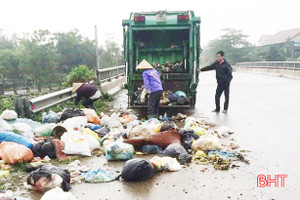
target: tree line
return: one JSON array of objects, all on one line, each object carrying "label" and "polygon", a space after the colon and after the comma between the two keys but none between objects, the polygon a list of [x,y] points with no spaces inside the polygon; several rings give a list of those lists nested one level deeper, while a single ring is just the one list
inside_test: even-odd
[{"label": "tree line", "polygon": [[[40,86],[54,80],[63,81],[65,76],[69,72],[75,67],[82,65],[86,65],[91,69],[95,69],[96,65],[96,60],[95,41],[82,36],[78,30],[75,29],[68,32],[51,32],[47,30],[39,30],[35,31],[31,34],[27,33],[20,37],[15,34],[10,37],[6,36],[1,29],[0,32],[0,79],[5,82],[7,80],[22,80],[32,82],[37,85]],[[111,37],[98,49],[100,57],[100,67],[109,67],[123,64],[123,59],[122,50],[118,44]]]}]

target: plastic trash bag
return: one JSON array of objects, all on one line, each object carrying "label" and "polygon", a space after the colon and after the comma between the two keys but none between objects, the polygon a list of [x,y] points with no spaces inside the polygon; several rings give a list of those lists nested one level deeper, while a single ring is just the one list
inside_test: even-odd
[{"label": "plastic trash bag", "polygon": [[0,119],[0,131],[13,131],[13,126],[12,128],[11,124],[7,123],[6,121],[1,118]]},{"label": "plastic trash bag", "polygon": [[95,130],[96,134],[97,132],[99,136],[102,137],[106,136],[110,131],[111,130],[107,127],[103,127],[97,130]]},{"label": "plastic trash bag", "polygon": [[182,143],[184,148],[188,151],[191,151],[192,147],[192,145],[193,141],[198,139],[199,137],[198,135],[193,132],[195,131],[190,130],[192,131],[187,131],[183,130],[179,133],[181,134],[183,143]]},{"label": "plastic trash bag", "polygon": [[163,154],[167,156],[176,158],[178,159],[180,163],[184,164],[190,162],[192,158],[192,157],[181,144],[177,143],[173,143],[175,144],[170,144],[163,152]]},{"label": "plastic trash bag", "polygon": [[186,93],[182,91],[177,91],[175,94],[179,97],[187,97]]},{"label": "plastic trash bag", "polygon": [[89,143],[90,149],[91,151],[96,149],[100,149],[100,138],[97,133],[93,131],[88,128],[84,128],[83,131],[82,131]]},{"label": "plastic trash bag", "polygon": [[45,123],[56,123],[60,121],[60,116],[56,113],[54,111],[50,110],[51,111],[45,112],[42,114],[42,122]]},{"label": "plastic trash bag", "polygon": [[56,157],[55,145],[54,144],[51,140],[47,140],[39,142],[35,144],[34,143],[32,150],[35,157],[45,158],[43,157],[47,156],[52,159],[55,159]]},{"label": "plastic trash bag", "polygon": [[158,171],[167,170],[173,172],[178,171],[182,169],[182,167],[178,161],[177,162],[176,158],[166,157],[160,157],[156,156],[150,159],[150,163],[154,166],[155,170]]},{"label": "plastic trash bag", "polygon": [[206,133],[206,129],[203,128],[199,126],[194,126],[194,125],[190,127],[190,130],[194,131],[195,134],[199,136],[205,135]]},{"label": "plastic trash bag", "polygon": [[66,108],[63,111],[63,112],[60,118],[60,121],[63,121],[69,118],[71,118],[81,116],[85,116],[82,110],[78,109]]},{"label": "plastic trash bag", "polygon": [[100,125],[103,126],[107,126],[109,122],[110,118],[109,116],[104,114],[105,113],[101,113],[100,121]]},{"label": "plastic trash bag", "polygon": [[123,125],[127,124],[133,121],[138,119],[138,117],[136,115],[132,114],[124,114],[121,118],[120,116],[120,120]]},{"label": "plastic trash bag", "polygon": [[12,126],[14,130],[14,132],[20,134],[25,137],[29,139],[32,139],[34,136],[32,128],[28,124],[20,122],[16,122],[18,123],[13,123]]},{"label": "plastic trash bag", "polygon": [[13,110],[4,110],[0,116],[2,119],[7,120],[13,120],[17,118],[18,116],[18,114]]},{"label": "plastic trash bag", "polygon": [[123,127],[120,121],[119,115],[117,113],[113,113],[110,117],[109,121],[108,122],[108,127],[111,128],[121,128]]},{"label": "plastic trash bag", "polygon": [[163,149],[160,147],[156,145],[145,145],[143,146],[142,146],[140,150],[141,150],[142,153],[147,154],[159,154],[163,153]]},{"label": "plastic trash bag", "polygon": [[177,93],[168,93],[167,97],[170,101],[171,102],[177,102],[178,98],[179,97],[175,94]]},{"label": "plastic trash bag", "polygon": [[69,118],[63,122],[62,126],[66,128],[66,129],[79,130],[87,125],[87,118],[84,116],[79,116],[77,117]]},{"label": "plastic trash bag", "polygon": [[102,126],[91,123],[87,123],[86,127],[87,127],[92,130],[94,131],[100,129],[101,127]]},{"label": "plastic trash bag", "polygon": [[115,142],[110,144],[105,148],[105,155],[107,160],[126,160],[131,159],[134,153],[134,147],[130,144],[125,143],[118,141]]},{"label": "plastic trash bag", "polygon": [[19,162],[24,162],[31,161],[34,157],[34,156],[31,150],[25,146],[14,142],[2,142],[0,145],[0,156],[2,160],[9,164],[15,164]]},{"label": "plastic trash bag", "polygon": [[23,136],[16,134],[12,132],[6,131],[0,131],[0,143],[5,141],[10,142],[15,142],[23,145],[29,148],[32,148],[33,146],[33,144],[27,139]]},{"label": "plastic trash bag", "polygon": [[177,128],[176,124],[174,122],[170,121],[165,121],[162,126],[161,129],[161,131],[166,131],[172,128]]},{"label": "plastic trash bag", "polygon": [[102,169],[97,169],[99,170],[95,170],[89,171],[83,175],[84,179],[85,182],[92,183],[97,183],[108,182],[113,181],[117,179],[118,175],[115,174]]},{"label": "plastic trash bag", "polygon": [[84,134],[83,134],[78,131],[68,131],[62,135],[61,140],[65,143],[65,147],[63,151],[66,154],[71,154],[87,156],[91,156],[91,153],[89,141],[87,139]]},{"label": "plastic trash bag", "polygon": [[44,124],[38,127],[33,130],[35,136],[39,137],[40,136],[51,136],[52,133],[54,128],[57,126],[55,123],[51,123],[47,124]]},{"label": "plastic trash bag", "polygon": [[145,88],[143,88],[143,89],[140,96],[140,102],[143,103],[147,100],[146,99],[147,92]]},{"label": "plastic trash bag", "polygon": [[195,151],[199,149],[202,150],[206,150],[221,149],[221,144],[217,137],[210,134],[209,134],[201,136],[199,139],[198,139],[194,141],[192,145],[192,149]]},{"label": "plastic trash bag", "polygon": [[139,125],[135,126],[131,129],[127,130],[129,131],[127,135],[128,138],[132,138],[141,136],[142,137],[147,137],[149,135],[155,134],[153,130],[149,127],[146,125]]},{"label": "plastic trash bag", "polygon": [[87,118],[89,123],[98,124],[100,123],[100,117],[99,117],[94,109],[84,108],[86,109],[82,109],[84,113],[84,114]]},{"label": "plastic trash bag", "polygon": [[70,188],[70,174],[68,170],[57,167],[50,164],[46,164],[40,166],[35,170],[31,172],[30,173],[27,178],[27,183],[28,185],[33,187],[33,189],[34,189],[41,192],[57,187],[61,187],[64,191],[68,191]]},{"label": "plastic trash bag", "polygon": [[228,137],[230,133],[231,134],[235,132],[234,131],[228,127],[224,126],[222,126],[218,128],[217,131],[218,135],[221,137]]},{"label": "plastic trash bag", "polygon": [[32,129],[36,129],[34,128],[38,127],[42,125],[40,122],[34,121],[30,119],[26,118],[16,118],[16,119],[8,121],[6,121],[10,124],[19,123],[25,123],[29,125]]},{"label": "plastic trash bag", "polygon": [[179,105],[188,105],[189,103],[189,98],[187,97],[178,97],[177,102]]},{"label": "plastic trash bag", "polygon": [[149,179],[153,177],[155,173],[154,167],[150,164],[150,162],[144,159],[138,158],[134,159],[133,159],[126,161],[123,167],[122,171],[121,176],[124,181],[141,181]]},{"label": "plastic trash bag", "polygon": [[76,200],[76,199],[71,192],[64,192],[61,188],[57,187],[55,188],[54,188],[48,191],[42,196],[41,200]]}]

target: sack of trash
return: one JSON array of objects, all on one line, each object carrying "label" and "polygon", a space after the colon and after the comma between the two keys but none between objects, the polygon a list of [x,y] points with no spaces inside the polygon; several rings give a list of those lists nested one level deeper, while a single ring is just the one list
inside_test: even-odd
[{"label": "sack of trash", "polygon": [[107,125],[108,127],[108,128],[112,129],[113,128],[123,128],[123,127],[120,120],[119,115],[117,113],[113,113],[110,117],[110,118]]},{"label": "sack of trash", "polygon": [[199,126],[195,125],[194,125],[190,127],[190,130],[194,131],[194,133],[200,137],[201,136],[206,134],[206,130],[203,128]]},{"label": "sack of trash", "polygon": [[90,146],[89,142],[83,133],[81,133],[78,131],[74,131],[70,130],[62,135],[61,140],[62,141],[65,143],[65,147],[63,151],[66,154],[70,154],[87,156],[91,156],[91,153]]},{"label": "sack of trash", "polygon": [[13,130],[14,132],[23,136],[29,139],[30,139],[34,138],[33,129],[28,124],[20,122],[15,123],[11,124],[14,130]]},{"label": "sack of trash", "polygon": [[1,118],[0,119],[0,131],[13,131],[13,129],[12,125],[8,123],[4,120]]},{"label": "sack of trash", "polygon": [[79,130],[87,125],[87,118],[84,116],[79,116],[75,117],[69,118],[63,122],[62,126],[66,128],[66,129]]},{"label": "sack of trash", "polygon": [[47,123],[49,124],[44,124],[38,127],[33,130],[35,136],[38,137],[51,136],[52,133],[54,128],[58,125],[54,123]]},{"label": "sack of trash", "polygon": [[161,128],[161,131],[166,131],[172,128],[177,128],[176,124],[174,122],[170,121],[166,121],[164,122],[163,123],[163,124]]},{"label": "sack of trash", "polygon": [[199,150],[206,150],[221,149],[221,144],[217,137],[211,134],[207,134],[202,136],[201,137],[193,142],[192,147],[192,148],[194,151]]},{"label": "sack of trash", "polygon": [[152,129],[154,132],[154,133],[158,133],[160,132],[162,127],[162,123],[157,119],[156,118],[152,118],[148,120],[143,123],[143,125],[145,125]]},{"label": "sack of trash", "polygon": [[190,162],[192,158],[192,157],[181,144],[177,143],[172,143],[174,144],[170,144],[163,152],[164,155],[167,156],[171,157],[176,158],[178,159],[180,163],[184,164]]},{"label": "sack of trash", "polygon": [[177,158],[165,157],[154,156],[154,157],[150,159],[150,162],[154,167],[156,171],[161,171],[165,170],[173,172],[178,171],[182,169],[182,167],[178,161],[175,159]]},{"label": "sack of trash", "polygon": [[54,111],[50,110],[51,111],[45,112],[42,114],[42,122],[45,123],[56,123],[60,121],[60,116],[56,113]]},{"label": "sack of trash", "polygon": [[7,120],[13,120],[17,118],[18,116],[18,114],[13,110],[4,110],[0,116],[2,119]]},{"label": "sack of trash", "polygon": [[82,131],[89,143],[90,149],[92,151],[96,149],[100,149],[100,140],[99,142],[100,138],[99,135],[95,132],[91,130],[88,128],[84,128]]},{"label": "sack of trash", "polygon": [[34,157],[34,156],[31,150],[27,147],[23,145],[13,142],[2,142],[0,145],[0,156],[2,160],[9,164],[15,164],[19,162],[26,162],[31,161]]},{"label": "sack of trash", "polygon": [[99,170],[91,170],[85,173],[84,172],[83,178],[84,176],[84,181],[90,183],[97,183],[108,182],[116,180],[118,177],[119,176],[115,174],[102,169],[97,169]]},{"label": "sack of trash", "polygon": [[138,119],[138,117],[137,116],[133,114],[129,114],[125,113],[126,114],[123,114],[120,118],[121,123],[124,125],[129,123],[133,121]]},{"label": "sack of trash", "polygon": [[184,148],[188,151],[191,151],[192,149],[192,145],[193,141],[197,140],[200,137],[196,134],[195,133],[195,132],[191,130],[192,131],[188,131],[182,130],[180,133],[182,137],[182,141],[183,141],[182,143]]},{"label": "sack of trash", "polygon": [[54,188],[48,191],[42,196],[41,200],[76,200],[76,199],[71,192],[64,192],[61,188],[57,187]]},{"label": "sack of trash", "polygon": [[100,123],[100,118],[94,109],[84,108],[86,109],[82,109],[82,110],[84,113],[84,114],[87,118],[89,123],[98,124]]},{"label": "sack of trash", "polygon": [[82,110],[79,109],[65,108],[62,113],[61,118],[60,116],[60,121],[63,121],[69,118],[71,118],[81,116],[85,116]]},{"label": "sack of trash", "polygon": [[107,135],[110,131],[110,129],[109,128],[105,126],[106,127],[102,127],[99,129],[95,130],[95,132],[100,136],[98,137],[103,137]]},{"label": "sack of trash", "polygon": [[121,176],[124,181],[141,181],[149,179],[153,177],[155,173],[154,167],[150,164],[150,162],[144,159],[140,158],[135,158],[137,159],[133,159],[126,161],[123,167],[122,171]]},{"label": "sack of trash", "polygon": [[142,137],[148,137],[146,136],[150,135],[154,134],[154,132],[151,128],[146,125],[137,125],[132,128],[128,130],[127,138],[132,138],[141,136]]},{"label": "sack of trash", "polygon": [[105,149],[105,155],[107,160],[127,160],[131,159],[134,153],[134,147],[130,144],[124,143],[120,141],[116,141],[108,145]]},{"label": "sack of trash", "polygon": [[0,131],[0,143],[5,141],[9,142],[13,142],[21,144],[31,149],[33,146],[33,144],[27,139],[23,136],[17,134],[9,131]]},{"label": "sack of trash", "polygon": [[31,172],[30,173],[27,178],[27,185],[33,189],[34,189],[41,192],[57,187],[61,187],[64,191],[68,191],[70,188],[70,174],[68,170],[57,167],[50,164],[46,164],[40,166],[35,170]]},{"label": "sack of trash", "polygon": [[56,157],[56,152],[54,143],[50,140],[46,140],[37,143],[33,145],[32,151],[35,157],[45,158],[43,157],[47,156],[52,159],[55,159]]},{"label": "sack of trash", "polygon": [[156,145],[145,145],[143,146],[142,146],[140,150],[141,150],[142,153],[147,154],[161,154],[163,153],[163,149],[160,147]]}]

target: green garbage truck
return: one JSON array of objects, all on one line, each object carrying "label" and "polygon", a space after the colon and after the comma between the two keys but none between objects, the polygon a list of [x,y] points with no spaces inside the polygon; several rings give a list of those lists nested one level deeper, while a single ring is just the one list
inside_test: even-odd
[{"label": "green garbage truck", "polygon": [[168,101],[160,107],[194,107],[196,100],[196,90],[198,82],[198,77],[197,68],[199,68],[199,59],[201,50],[200,43],[200,17],[196,17],[193,11],[159,11],[157,12],[139,12],[131,13],[129,19],[122,20],[123,30],[124,57],[126,70],[126,82],[125,87],[128,91],[128,106],[132,108],[145,107],[146,104],[141,103],[137,100],[143,84],[142,71],[136,70],[136,66],[144,59],[145,59],[161,72],[161,78],[165,92],[162,96],[166,98],[167,94],[179,92],[178,94],[186,95],[187,103],[180,103]]}]

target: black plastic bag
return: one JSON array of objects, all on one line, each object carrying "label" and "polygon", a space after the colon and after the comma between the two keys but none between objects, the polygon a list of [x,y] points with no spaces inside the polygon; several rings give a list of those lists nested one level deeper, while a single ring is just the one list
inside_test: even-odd
[{"label": "black plastic bag", "polygon": [[195,132],[191,130],[192,131],[181,131],[180,134],[181,134],[184,148],[189,152],[191,152],[192,146],[191,148],[192,144],[193,141],[198,139],[200,137],[196,134],[195,133]]},{"label": "black plastic bag", "polygon": [[139,158],[135,158],[137,159],[132,159],[125,162],[121,175],[124,181],[141,181],[149,179],[153,177],[155,172],[154,168],[147,160]]},{"label": "black plastic bag", "polygon": [[177,158],[180,163],[183,164],[187,163],[191,161],[191,157],[192,157],[181,144],[177,143],[172,143],[174,144],[170,144],[163,152],[164,155],[172,157]]},{"label": "black plastic bag", "polygon": [[[50,164],[49,164],[38,166],[36,170],[31,172],[27,178],[27,184],[31,185],[32,186],[37,190],[39,191],[43,191],[54,188],[54,187],[59,186],[65,191],[69,191],[70,187],[70,174],[68,170],[59,168],[54,166]],[[62,178],[62,182],[58,182],[55,178],[55,176],[59,176]]]},{"label": "black plastic bag", "polygon": [[145,154],[161,154],[163,153],[163,149],[160,147],[156,145],[145,145],[141,147],[141,152]]},{"label": "black plastic bag", "polygon": [[188,105],[189,103],[189,98],[187,97],[179,97],[177,101],[178,104],[181,105]]},{"label": "black plastic bag", "polygon": [[64,110],[61,116],[60,121],[63,121],[69,118],[80,116],[85,116],[82,110],[78,109],[67,108],[65,109]]},{"label": "black plastic bag", "polygon": [[35,157],[45,158],[43,157],[47,156],[52,159],[55,159],[56,157],[55,145],[54,144],[51,140],[46,140],[35,144],[34,145],[32,150]]},{"label": "black plastic bag", "polygon": [[172,128],[175,128],[175,126],[174,122],[170,121],[165,121],[167,122],[164,122],[162,127],[160,131],[166,131]]}]

